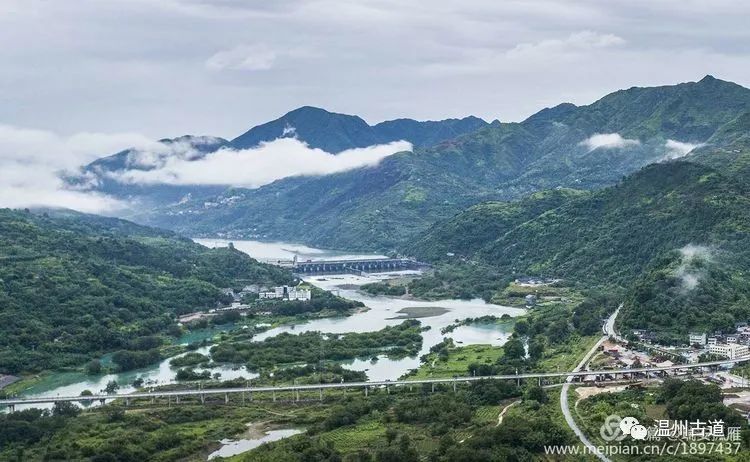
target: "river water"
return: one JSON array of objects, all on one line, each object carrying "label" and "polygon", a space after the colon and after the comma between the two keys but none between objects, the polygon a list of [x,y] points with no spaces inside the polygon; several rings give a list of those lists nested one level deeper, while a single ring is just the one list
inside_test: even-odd
[{"label": "river water", "polygon": [[[363,302],[369,309],[346,317],[320,319],[281,326],[257,335],[254,340],[259,341],[283,332],[297,333],[313,330],[331,333],[378,331],[386,326],[400,324],[404,319],[392,319],[403,315],[398,310],[413,307],[431,307],[437,315],[418,319],[430,330],[423,332],[423,346],[418,356],[396,360],[379,357],[378,361],[356,360],[343,363],[350,369],[366,371],[370,380],[396,379],[410,370],[419,366],[419,356],[428,352],[429,348],[444,339],[440,329],[460,319],[490,315],[500,316],[506,314],[517,316],[525,313],[522,309],[489,304],[481,300],[461,300],[423,301],[381,296],[371,296],[357,291],[355,287],[374,281],[415,274],[408,272],[373,274],[365,276],[337,275],[307,277],[307,281],[321,288],[336,291],[343,297]],[[92,377],[81,373],[57,373],[46,376],[21,394],[28,397],[55,396],[76,396],[86,389],[96,393],[103,389],[109,381],[116,380],[120,386],[119,393],[133,392],[132,382],[137,378],[142,378],[148,386],[174,383],[177,369],[169,366],[170,357],[156,365],[129,372]],[[323,250],[285,242],[232,241],[236,248],[260,260],[290,259],[297,255],[300,260],[321,260],[357,258],[380,258],[380,255]],[[448,334],[458,345],[483,344],[502,345],[509,338],[512,328],[510,324],[461,326]],[[229,326],[197,330],[183,335],[176,343],[184,344],[198,342],[235,327]],[[248,379],[258,376],[241,367],[226,365],[210,369],[211,373],[220,373],[223,380],[244,377]],[[209,247],[226,246],[230,241],[214,239],[195,239],[199,243]],[[197,351],[208,355],[207,346]]]}]

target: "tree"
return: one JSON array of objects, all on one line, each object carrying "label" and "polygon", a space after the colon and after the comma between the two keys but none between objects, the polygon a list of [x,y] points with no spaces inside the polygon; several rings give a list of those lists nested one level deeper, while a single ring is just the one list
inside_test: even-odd
[{"label": "tree", "polygon": [[530,400],[536,401],[542,404],[546,403],[548,400],[547,392],[541,387],[535,385],[530,387],[526,391],[525,395],[525,399]]},{"label": "tree", "polygon": [[80,408],[71,402],[67,401],[63,401],[59,402],[55,402],[52,413],[56,416],[68,418],[77,416],[80,412]]},{"label": "tree", "polygon": [[90,375],[95,375],[100,374],[102,369],[101,362],[97,359],[93,359],[87,363],[84,368],[85,368],[86,373]]},{"label": "tree", "polygon": [[509,359],[522,359],[525,355],[525,349],[523,344],[520,340],[515,338],[511,338],[505,345],[503,345],[504,356]]},{"label": "tree", "polygon": [[528,349],[530,358],[534,360],[537,360],[541,358],[544,352],[545,346],[545,342],[543,336],[535,336],[529,343]]},{"label": "tree", "polygon": [[107,394],[112,394],[116,393],[119,389],[119,384],[115,381],[113,380],[108,382],[103,391]]},{"label": "tree", "polygon": [[385,433],[386,440],[389,446],[390,445],[391,445],[394,440],[398,437],[398,432],[394,429],[390,427],[387,427]]}]

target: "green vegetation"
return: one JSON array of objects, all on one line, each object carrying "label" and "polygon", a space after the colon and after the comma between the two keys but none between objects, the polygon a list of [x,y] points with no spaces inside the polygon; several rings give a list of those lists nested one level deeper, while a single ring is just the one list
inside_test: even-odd
[{"label": "green vegetation", "polygon": [[[515,200],[536,192],[562,187],[592,190],[611,185],[648,164],[659,161],[670,153],[665,144],[668,139],[701,144],[710,139],[713,146],[747,126],[730,128],[738,117],[750,110],[750,89],[708,76],[698,82],[651,88],[632,88],[610,94],[590,105],[578,107],[567,103],[543,110],[519,123],[495,123],[431,147],[417,147],[413,153],[400,153],[386,158],[376,166],[323,176],[287,178],[253,190],[234,188],[223,193],[214,201],[236,196],[229,206],[203,207],[203,198],[149,213],[144,218],[157,225],[176,229],[190,235],[226,232],[250,238],[255,236],[314,244],[320,247],[389,251],[400,248],[440,220],[447,219],[469,206],[488,200]],[[603,134],[613,133],[639,141],[616,149],[592,149],[583,142],[596,133]],[[473,253],[472,248],[456,245],[444,250],[458,254]],[[477,242],[484,242],[480,230],[489,228],[477,228]],[[511,209],[498,214],[500,221],[505,214],[515,215]],[[471,241],[474,234],[468,233],[463,237]]]},{"label": "green vegetation", "polygon": [[[414,245],[413,250],[419,256],[438,256],[446,249],[475,235],[473,228],[493,227],[494,239],[477,241],[471,254],[464,254],[464,258],[475,263],[456,263],[446,256],[431,280],[415,283],[414,294],[423,285],[458,287],[488,299],[504,290],[509,275],[516,274],[563,279],[573,286],[599,287],[602,291],[620,295],[625,303],[619,323],[622,328],[643,328],[656,331],[667,339],[683,339],[689,330],[727,330],[750,316],[750,289],[743,276],[750,268],[750,195],[741,181],[706,166],[684,162],[671,162],[649,166],[615,186],[600,191],[572,196],[561,204],[535,215],[520,214],[518,220],[499,221],[488,210],[508,208],[505,204],[487,204],[472,208],[445,223],[437,225]],[[505,279],[488,277],[483,285],[473,286],[484,268],[491,268],[494,273],[506,275]],[[592,317],[590,332],[601,321]]]},{"label": "green vegetation", "polygon": [[208,356],[195,352],[190,352],[184,355],[174,358],[170,360],[170,366],[175,367],[196,366],[201,364],[205,364],[209,362]]},{"label": "green vegetation", "polygon": [[336,334],[325,334],[318,332],[304,332],[298,335],[283,333],[260,342],[238,341],[224,341],[210,349],[212,357],[216,362],[246,363],[250,370],[273,367],[286,364],[313,363],[324,360],[341,360],[368,357],[383,353],[390,357],[397,358],[415,355],[421,347],[422,341],[420,322],[415,320],[408,320],[397,326],[389,326],[379,331],[371,332]]},{"label": "green vegetation", "polygon": [[[704,384],[695,380],[666,379],[659,387],[636,388],[614,393],[603,393],[581,400],[575,407],[579,421],[589,437],[601,444],[614,444],[610,442],[604,442],[600,437],[600,429],[609,415],[630,416],[635,417],[644,426],[655,426],[655,419],[694,422],[698,420],[705,422],[722,420],[725,431],[729,427],[741,427],[741,451],[745,453],[750,442],[750,431],[745,420],[739,412],[723,405],[721,391],[717,386]],[[734,456],[713,451],[710,455],[711,460],[736,460]],[[646,443],[679,444],[663,436],[660,441]],[[687,460],[683,457],[668,456],[666,452],[664,456],[659,457],[667,460]],[[624,460],[641,460],[634,456]],[[639,444],[630,440],[626,444]]]},{"label": "green vegetation", "polygon": [[159,335],[180,333],[174,321],[175,315],[214,306],[223,299],[219,288],[229,286],[239,279],[267,283],[291,283],[291,274],[281,269],[262,264],[233,249],[208,249],[171,233],[140,226],[120,220],[60,212],[41,215],[18,211],[0,210],[0,347],[0,373],[15,373],[78,366],[108,351],[121,350],[119,367],[129,369],[154,359],[157,355],[142,350],[152,350],[162,342]]},{"label": "green vegetation", "polygon": [[337,296],[328,291],[311,286],[311,300],[285,300],[267,299],[255,301],[252,306],[255,312],[262,311],[266,311],[276,316],[293,316],[303,314],[319,313],[324,312],[335,314],[343,314],[349,312],[354,309],[364,307],[363,303],[350,300]]},{"label": "green vegetation", "polygon": [[421,367],[408,375],[409,378],[420,378],[466,376],[473,367],[480,364],[492,365],[497,363],[503,352],[502,348],[488,345],[472,345],[457,347],[453,344],[452,339],[448,340],[432,347],[430,353],[423,358]]},{"label": "green vegetation", "polygon": [[[432,460],[441,461],[468,460],[466,454],[473,452],[481,455],[480,460],[525,460],[542,453],[542,444],[563,444],[575,440],[562,423],[555,397],[533,388],[519,389],[514,382],[481,381],[467,385],[461,384],[455,394],[449,386],[438,386],[433,394],[429,388],[393,388],[389,391],[373,389],[367,398],[362,393],[328,392],[324,402],[273,403],[269,400],[241,404],[238,398],[225,405],[222,398],[197,406],[196,400],[186,399],[178,406],[141,409],[133,402],[130,409],[114,404],[81,412],[61,410],[54,415],[39,411],[0,415],[0,460],[84,460],[153,461],[202,460],[217,447],[217,441],[245,434],[248,422],[259,428],[304,428],[306,433],[263,446],[231,459],[241,461],[302,460]],[[520,398],[521,403],[508,412],[501,425],[497,426],[497,417],[501,408]]]},{"label": "green vegetation", "polygon": [[515,322],[513,318],[506,314],[502,317],[498,317],[493,315],[489,315],[473,318],[466,318],[461,320],[457,320],[453,323],[441,329],[441,334],[447,334],[462,326],[476,324],[506,324],[510,326]]},{"label": "green vegetation", "polygon": [[[412,377],[446,377],[471,375],[482,376],[501,374],[512,374],[518,371],[542,371],[571,370],[600,337],[601,318],[616,308],[617,300],[615,296],[589,291],[585,296],[565,288],[558,288],[571,296],[564,300],[554,297],[539,304],[524,317],[512,319],[513,332],[511,338],[501,347],[481,345],[456,346],[448,333],[444,340],[431,348],[429,353],[421,358],[422,366],[408,375]],[[526,349],[524,343],[528,343],[528,357]]]},{"label": "green vegetation", "polygon": [[402,285],[398,284],[394,284],[387,282],[375,282],[362,285],[359,289],[372,295],[402,296],[406,293],[406,287]]}]

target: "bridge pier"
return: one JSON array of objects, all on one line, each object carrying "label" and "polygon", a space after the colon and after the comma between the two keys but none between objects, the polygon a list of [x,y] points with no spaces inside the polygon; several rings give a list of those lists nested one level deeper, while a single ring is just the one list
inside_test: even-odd
[{"label": "bridge pier", "polygon": [[14,404],[10,404],[11,405],[8,405],[10,413],[15,412],[15,406]]},{"label": "bridge pier", "polygon": [[300,396],[299,389],[295,389],[296,399],[297,402],[301,401],[300,400]]},{"label": "bridge pier", "polygon": [[434,381],[431,385],[431,392],[434,393],[435,391],[435,385]]},{"label": "bridge pier", "polygon": [[321,402],[323,399],[323,389],[322,386],[319,390],[319,398]]},{"label": "bridge pier", "polygon": [[130,398],[125,398],[125,405],[127,408],[130,404]]},{"label": "bridge pier", "polygon": [[225,404],[228,404],[229,402],[229,400],[228,393],[225,393]]},{"label": "bridge pier", "polygon": [[276,402],[276,395],[275,391],[276,390],[272,391],[272,398],[273,402]]},{"label": "bridge pier", "polygon": [[365,393],[365,397],[369,396],[368,395],[368,393],[369,387],[367,386],[364,387]]},{"label": "bridge pier", "polygon": [[176,397],[176,404],[180,404],[180,397],[178,394]]},{"label": "bridge pier", "polygon": [[453,392],[456,393],[456,381],[454,378],[453,385]]},{"label": "bridge pier", "polygon": [[205,404],[205,397],[202,393],[200,396],[201,404]]}]

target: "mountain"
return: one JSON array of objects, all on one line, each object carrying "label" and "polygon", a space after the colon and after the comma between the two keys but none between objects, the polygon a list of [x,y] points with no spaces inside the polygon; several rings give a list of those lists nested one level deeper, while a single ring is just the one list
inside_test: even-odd
[{"label": "mountain", "polygon": [[394,250],[439,220],[445,219],[473,204],[489,200],[509,200],[523,197],[537,191],[561,187],[591,190],[611,185],[648,164],[686,155],[701,143],[717,143],[731,124],[750,110],[750,89],[708,76],[699,81],[669,86],[627,89],[610,94],[589,105],[579,107],[568,103],[543,110],[520,123],[493,123],[477,130],[410,153],[401,153],[388,157],[376,166],[326,176],[287,178],[256,189],[232,189],[211,200],[208,206],[202,201],[192,201],[139,215],[139,220],[179,230],[183,233],[300,241],[321,246],[357,249]]},{"label": "mountain", "polygon": [[101,192],[133,203],[134,207],[144,209],[167,205],[187,198],[196,199],[214,196],[226,190],[221,186],[192,185],[188,186],[159,184],[140,184],[129,182],[124,179],[128,172],[137,171],[149,171],[160,167],[173,158],[195,160],[230,145],[229,141],[218,137],[185,135],[176,138],[159,140],[149,147],[141,149],[131,148],[97,160],[87,165],[79,172],[66,178],[67,183],[73,188]]},{"label": "mountain", "polygon": [[626,304],[621,316],[621,326],[628,328],[646,328],[662,333],[671,340],[678,339],[692,329],[727,330],[750,316],[750,290],[743,275],[750,269],[750,191],[743,181],[704,165],[682,161],[672,161],[648,166],[613,186],[593,192],[552,191],[535,195],[518,202],[480,204],[432,227],[407,249],[419,258],[454,264],[464,260],[486,265],[503,274],[529,275],[559,278],[586,286],[618,287],[626,293]]},{"label": "mountain", "polygon": [[410,141],[416,147],[428,146],[478,129],[487,125],[484,120],[474,117],[421,122],[409,119],[398,119],[371,126],[357,116],[333,113],[319,108],[306,106],[294,110],[275,120],[255,127],[231,141],[216,137],[188,135],[171,139],[162,139],[146,149],[129,149],[97,160],[88,165],[77,175],[67,178],[69,184],[74,188],[98,191],[134,203],[136,209],[142,210],[165,206],[190,199],[202,202],[225,191],[227,186],[147,184],[139,184],[128,180],[128,172],[158,168],[174,158],[196,160],[221,149],[243,149],[256,148],[259,144],[281,138],[294,137],[312,147],[336,154],[348,149],[360,148],[402,140]]},{"label": "mountain", "polygon": [[122,220],[62,211],[35,213],[0,209],[0,373],[14,373],[77,366],[103,353],[132,346],[140,339],[167,333],[176,326],[174,316],[213,306],[222,298],[221,287],[237,286],[239,280],[269,284],[290,282],[293,276],[285,270],[258,262],[234,249],[209,249],[169,232],[141,226]]},{"label": "mountain", "polygon": [[465,133],[470,133],[488,124],[484,120],[474,117],[423,122],[410,119],[401,119],[383,122],[371,127],[360,117],[330,112],[320,108],[306,106],[294,110],[275,120],[255,127],[231,141],[232,146],[237,149],[256,148],[260,143],[286,137],[296,137],[313,148],[318,148],[330,153],[339,153],[347,149],[360,148],[402,140],[410,141],[416,147],[429,146]]}]

